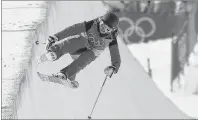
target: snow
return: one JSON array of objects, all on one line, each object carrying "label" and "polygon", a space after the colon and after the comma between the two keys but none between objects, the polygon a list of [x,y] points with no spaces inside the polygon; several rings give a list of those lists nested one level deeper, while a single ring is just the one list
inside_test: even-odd
[{"label": "snow", "polygon": [[46,2],[44,2],[38,1],[40,2],[32,1],[28,2],[20,1],[3,1],[2,4],[2,29],[3,31],[26,30],[36,29],[36,28],[42,21],[46,16],[46,12],[47,6]]},{"label": "snow", "polygon": [[[45,48],[44,45],[34,45],[34,49],[32,59],[32,63],[29,67],[28,71],[29,79],[27,79],[28,87],[22,96],[21,106],[18,110],[18,119],[27,118],[31,119],[38,118],[52,119],[54,118],[58,119],[62,118],[67,119],[75,119],[82,118],[86,119],[90,113],[99,91],[105,76],[103,72],[104,68],[108,65],[110,65],[110,58],[108,50],[107,50],[95,61],[78,74],[77,79],[80,84],[80,88],[75,90],[56,84],[43,82],[36,76],[36,70],[43,71],[50,73],[56,72],[71,62],[71,58],[67,55],[55,62],[51,63],[49,62],[36,68],[34,61],[35,57],[43,53]],[[97,105],[92,117],[95,119],[98,118],[110,118],[114,119],[125,118],[132,119],[145,118],[149,119],[156,118],[177,118],[184,119],[188,117],[175,106],[171,101],[167,99],[157,87],[155,83],[151,80],[141,65],[131,55],[131,54],[119,37],[119,43],[122,62],[121,67],[118,74],[114,75],[111,79],[108,79],[106,83]],[[59,31],[68,26],[77,22],[81,22],[85,20],[89,20],[104,14],[105,10],[101,2],[97,1],[82,2],[78,1],[61,1],[57,2],[52,2],[48,18],[37,30],[37,40],[45,42],[47,36]]]},{"label": "snow", "polygon": [[29,8],[38,7],[36,8],[42,7],[46,8],[47,6],[46,2],[42,1],[24,1],[26,2],[22,1],[3,1],[2,4],[2,8],[5,9],[21,8]]},{"label": "snow", "polygon": [[[18,2],[12,1],[3,1],[2,4],[2,118],[5,119],[10,119],[15,117],[16,110],[17,108],[16,104],[18,98],[17,94],[21,92],[20,89],[24,79],[26,70],[31,60],[32,50],[32,39],[34,39],[35,33],[33,29],[35,29],[38,24],[44,19],[46,12],[46,2],[32,2],[16,1]],[[34,8],[36,7],[42,7],[40,8]]]},{"label": "snow", "polygon": [[189,60],[190,60],[189,64],[191,65],[187,66],[186,64],[184,75],[181,75],[180,84],[181,82],[181,88],[179,88],[178,83],[174,81],[174,87],[175,93],[170,92],[171,88],[170,83],[172,82],[170,81],[171,75],[171,38],[169,38],[165,40],[160,40],[156,42],[151,42],[147,44],[141,43],[143,44],[129,45],[127,46],[133,56],[137,59],[147,72],[148,72],[148,64],[147,59],[150,59],[150,67],[152,70],[152,78],[157,85],[158,87],[164,94],[166,96],[188,115],[193,117],[198,118],[198,113],[197,115],[198,107],[197,101],[198,99],[198,95],[194,94],[197,90],[198,82],[198,77],[197,73],[198,69],[196,66],[198,61],[197,58],[198,57],[196,54],[198,45],[196,44],[195,48],[194,49],[194,53],[191,54]]}]

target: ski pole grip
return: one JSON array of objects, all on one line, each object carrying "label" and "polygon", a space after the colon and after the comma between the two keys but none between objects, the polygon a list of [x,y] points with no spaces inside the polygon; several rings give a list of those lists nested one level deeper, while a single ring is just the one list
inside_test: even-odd
[{"label": "ski pole grip", "polygon": [[109,78],[111,78],[114,72],[114,69],[113,71],[109,76]]},{"label": "ski pole grip", "polygon": [[92,119],[89,115],[88,118],[88,119]]}]

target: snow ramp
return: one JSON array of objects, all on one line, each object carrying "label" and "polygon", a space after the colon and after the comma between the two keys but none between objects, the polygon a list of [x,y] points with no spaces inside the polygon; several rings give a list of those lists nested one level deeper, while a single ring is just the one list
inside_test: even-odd
[{"label": "snow ramp", "polygon": [[[76,79],[79,81],[80,85],[79,89],[73,89],[56,84],[41,81],[36,74],[37,70],[48,73],[58,72],[63,67],[68,65],[72,60],[70,56],[66,55],[57,61],[44,64],[37,68],[34,61],[36,56],[40,55],[44,52],[45,48],[44,42],[46,42],[48,36],[53,34],[73,24],[94,18],[104,14],[105,12],[102,2],[98,1],[57,1],[51,3],[47,18],[37,30],[37,37],[34,39],[39,41],[39,45],[34,44],[34,51],[32,59],[32,64],[29,68],[27,82],[27,87],[21,97],[21,105],[17,112],[19,120],[23,118],[30,119],[79,119],[86,119],[91,111],[99,91],[105,78],[104,69],[107,66],[111,64],[110,55],[108,49],[98,58],[78,74]],[[107,80],[101,95],[92,116],[93,119],[136,119],[168,119],[166,118],[175,119],[185,119],[189,118],[176,107],[170,100],[166,98],[149,77],[140,64],[131,54],[119,37],[118,41],[120,50],[121,58],[122,63],[119,72],[110,79]]]}]

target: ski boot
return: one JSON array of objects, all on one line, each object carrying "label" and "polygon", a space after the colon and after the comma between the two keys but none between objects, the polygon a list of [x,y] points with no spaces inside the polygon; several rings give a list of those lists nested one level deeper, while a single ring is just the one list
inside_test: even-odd
[{"label": "ski boot", "polygon": [[59,78],[63,85],[67,85],[69,82],[70,87],[75,89],[79,87],[79,83],[77,81],[73,80],[69,80],[65,74],[64,76],[64,74],[60,72],[56,74],[53,74],[54,77]]},{"label": "ski boot", "polygon": [[45,53],[40,56],[36,58],[36,65],[40,64],[47,61],[52,61],[56,60],[57,56],[54,52],[48,52],[46,53]]}]

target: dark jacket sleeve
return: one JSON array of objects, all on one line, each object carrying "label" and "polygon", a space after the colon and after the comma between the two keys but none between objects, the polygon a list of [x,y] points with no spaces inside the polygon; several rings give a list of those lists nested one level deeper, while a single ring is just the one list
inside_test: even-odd
[{"label": "dark jacket sleeve", "polygon": [[120,67],[121,61],[119,50],[118,46],[117,39],[116,40],[117,34],[113,39],[113,40],[109,45],[109,47],[111,58],[112,67],[113,65],[115,68],[115,73],[117,73]]},{"label": "dark jacket sleeve", "polygon": [[85,22],[81,22],[83,23],[78,23],[66,28],[59,32],[54,35],[55,36],[59,39],[57,40],[61,40],[67,37],[81,34],[81,33],[86,31]]}]

